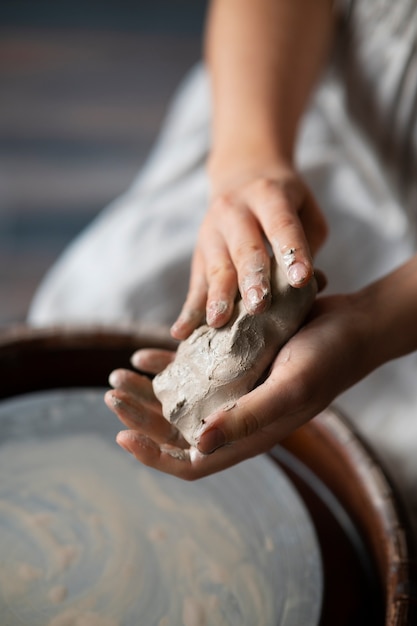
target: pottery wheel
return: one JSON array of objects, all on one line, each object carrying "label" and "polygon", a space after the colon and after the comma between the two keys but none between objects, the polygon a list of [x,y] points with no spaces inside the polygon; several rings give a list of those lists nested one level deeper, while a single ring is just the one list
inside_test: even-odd
[{"label": "pottery wheel", "polygon": [[102,389],[37,392],[0,402],[0,623],[4,626],[254,626],[294,626],[319,624],[322,584],[320,553],[313,526],[306,508],[288,479],[268,456],[257,457],[216,475],[189,484],[142,466],[115,444],[114,437],[121,425],[104,405]]}]

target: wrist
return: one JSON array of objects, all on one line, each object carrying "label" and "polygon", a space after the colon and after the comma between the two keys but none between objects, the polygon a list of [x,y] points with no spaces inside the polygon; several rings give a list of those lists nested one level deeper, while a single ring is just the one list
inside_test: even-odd
[{"label": "wrist", "polygon": [[212,195],[217,195],[258,178],[277,180],[290,179],[298,177],[291,158],[281,153],[256,150],[255,148],[250,150],[242,150],[238,149],[215,151],[211,153],[207,162],[207,172],[211,185]]},{"label": "wrist", "polygon": [[357,371],[358,379],[362,379],[389,359],[384,350],[381,350],[381,333],[383,333],[378,317],[375,313],[375,303],[368,286],[363,289],[348,296],[351,305],[349,313],[350,318],[349,323],[358,346],[358,362],[355,368]]}]

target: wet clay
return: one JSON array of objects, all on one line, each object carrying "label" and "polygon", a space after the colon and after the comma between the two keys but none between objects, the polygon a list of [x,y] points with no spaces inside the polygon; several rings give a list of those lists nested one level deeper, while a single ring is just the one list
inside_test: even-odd
[{"label": "wet clay", "polygon": [[294,288],[289,285],[285,272],[274,262],[272,269],[272,302],[267,311],[258,315],[248,314],[241,300],[236,304],[233,316],[228,324],[220,329],[215,329],[204,324],[194,331],[189,338],[180,344],[174,361],[153,380],[154,392],[162,404],[163,416],[176,426],[191,445],[196,445],[196,434],[205,418],[219,408],[233,405],[239,398],[254,388],[268,369],[279,350],[300,327],[308,314],[317,292],[316,280],[312,279],[304,288]]}]

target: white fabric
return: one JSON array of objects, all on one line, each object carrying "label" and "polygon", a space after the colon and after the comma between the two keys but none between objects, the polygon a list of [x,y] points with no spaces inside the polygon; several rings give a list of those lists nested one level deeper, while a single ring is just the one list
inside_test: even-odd
[{"label": "white fabric", "polygon": [[[36,294],[29,315],[31,324],[46,325],[62,322],[86,322],[121,323],[134,320],[164,324],[173,322],[183,303],[188,283],[189,266],[198,228],[207,206],[208,186],[204,166],[210,143],[210,98],[208,81],[203,67],[199,65],[193,70],[179,89],[157,143],[146,166],[129,190],[102,213],[69,248],[50,271]],[[352,291],[379,277],[405,260],[415,251],[415,214],[411,222],[412,213],[385,170],[377,142],[360,134],[361,123],[353,122],[346,101],[346,93],[336,77],[323,81],[305,119],[298,143],[298,165],[328,219],[331,234],[317,260],[317,266],[324,270],[329,280],[329,291]],[[409,508],[417,520],[417,383],[417,353],[386,365],[337,399],[337,405],[352,419],[382,457],[403,492]],[[414,171],[407,189],[407,201],[414,195]],[[346,24],[351,26],[352,14]]]},{"label": "white fabric", "polygon": [[[415,222],[417,206],[417,73],[417,1],[412,0],[348,0],[339,36],[339,65],[347,95],[347,102],[350,113],[364,130],[376,151],[385,175],[404,207]],[[347,0],[336,0],[345,4]]]}]

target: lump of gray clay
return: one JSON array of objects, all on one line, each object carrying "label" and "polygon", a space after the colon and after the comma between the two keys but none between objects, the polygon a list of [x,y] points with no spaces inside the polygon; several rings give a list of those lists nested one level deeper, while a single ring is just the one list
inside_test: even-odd
[{"label": "lump of gray clay", "polygon": [[315,278],[302,288],[294,288],[289,285],[285,274],[274,262],[272,276],[272,294],[271,305],[266,312],[256,315],[248,315],[241,300],[236,304],[233,316],[227,325],[219,329],[214,329],[205,324],[201,326],[179,345],[174,361],[153,379],[153,387],[156,397],[160,400],[164,417],[178,428],[190,445],[196,445],[196,432],[205,418],[218,408],[232,405],[238,398],[252,390],[267,371],[279,350],[300,327],[308,314],[317,292]]}]

